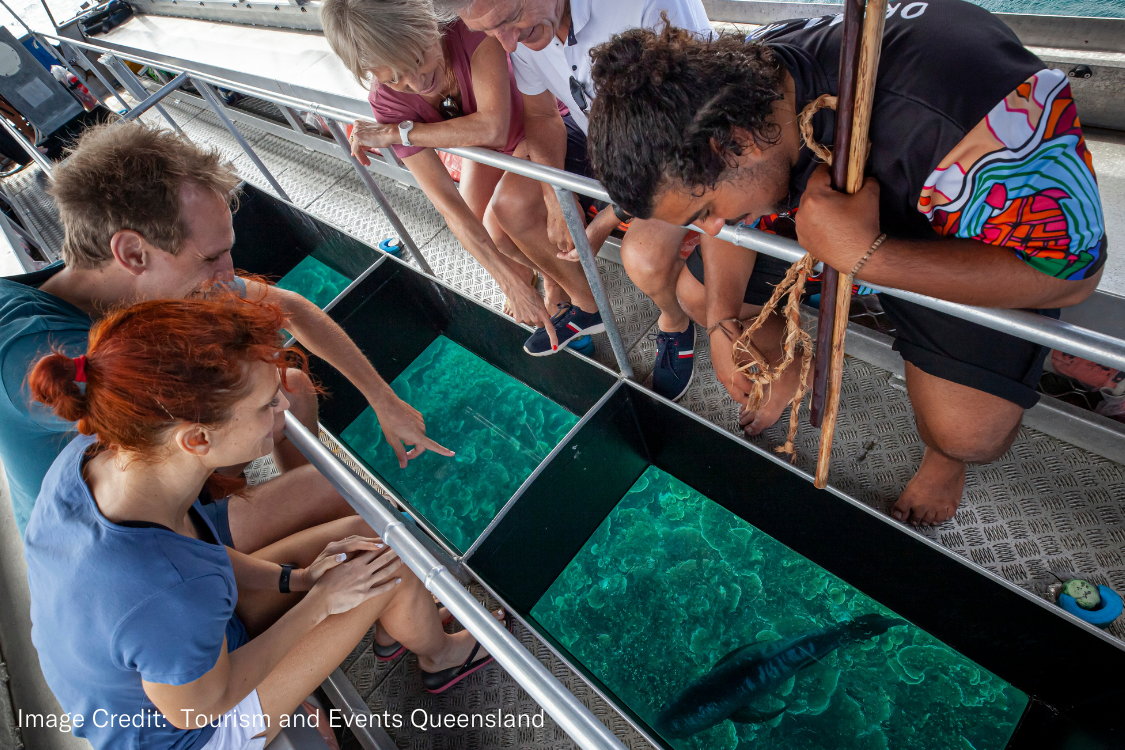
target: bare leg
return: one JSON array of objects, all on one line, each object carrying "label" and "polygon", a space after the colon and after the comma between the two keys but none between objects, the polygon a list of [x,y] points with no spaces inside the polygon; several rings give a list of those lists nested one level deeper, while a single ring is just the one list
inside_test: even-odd
[{"label": "bare leg", "polygon": [[907,389],[914,410],[919,433],[927,448],[920,466],[892,509],[894,518],[916,525],[941,524],[954,515],[962,498],[967,463],[990,463],[1008,451],[1017,436],[1024,409],[1010,401],[925,373],[907,361],[906,366]]},{"label": "bare leg", "polygon": [[468,160],[463,160],[459,190],[464,201],[477,218],[481,220],[497,248],[501,252],[511,269],[528,279],[529,284],[534,284],[534,277],[528,269],[537,270],[507,235],[496,219],[488,211],[489,204],[498,184],[505,173],[500,169]]},{"label": "bare leg", "polygon": [[[443,632],[432,598],[417,578],[404,567],[400,568],[402,581],[390,591],[374,598],[346,613],[327,618],[302,639],[257,688],[263,711],[269,718],[266,744],[278,734],[283,716],[289,714],[342,662],[378,618],[382,619],[392,634],[417,655],[421,669],[432,672],[461,665],[477,642],[467,630],[451,635]],[[481,647],[478,659],[487,653]]]},{"label": "bare leg", "polygon": [[682,308],[677,298],[677,281],[684,264],[679,255],[680,247],[687,230],[658,220],[646,220],[634,219],[622,243],[621,258],[628,277],[657,304],[661,312],[657,323],[660,330],[669,333],[677,333],[685,331],[689,323],[689,317]]},{"label": "bare leg", "polygon": [[[281,564],[293,564],[298,567],[304,567],[312,563],[328,544],[352,536],[376,537],[374,531],[358,516],[351,516],[306,529],[282,539],[252,553],[251,556]],[[256,591],[240,591],[236,611],[252,637],[270,626],[304,595],[299,593],[284,594],[278,592]]]},{"label": "bare leg", "polygon": [[230,498],[228,509],[230,527],[235,549],[248,553],[307,529],[333,520],[355,515],[354,510],[313,466],[305,465],[284,473],[268,482],[250,488],[245,495]]},{"label": "bare leg", "polygon": [[[547,233],[547,210],[542,198],[542,188],[538,182],[512,173],[505,173],[492,199],[491,209],[507,234],[523,253],[546,277],[556,282],[575,305],[586,312],[592,312],[597,309],[587,281],[580,264],[557,258],[558,248],[550,242]],[[516,156],[527,156],[518,149]]]}]

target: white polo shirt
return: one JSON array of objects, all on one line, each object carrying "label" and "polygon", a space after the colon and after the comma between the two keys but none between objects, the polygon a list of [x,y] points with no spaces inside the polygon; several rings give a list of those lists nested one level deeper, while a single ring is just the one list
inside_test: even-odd
[{"label": "white polo shirt", "polygon": [[[584,88],[588,102],[592,101],[594,91],[590,74],[591,68],[590,49],[608,41],[614,35],[633,28],[656,28],[662,23],[661,14],[666,11],[671,25],[700,33],[711,34],[712,27],[700,0],[570,0],[572,43],[555,38],[541,51],[532,51],[520,44],[511,56],[517,86],[524,95],[536,95],[548,90],[568,107],[573,118],[585,134],[588,128],[588,117],[572,96],[570,81],[572,74]],[[596,11],[591,5],[596,1]]]}]

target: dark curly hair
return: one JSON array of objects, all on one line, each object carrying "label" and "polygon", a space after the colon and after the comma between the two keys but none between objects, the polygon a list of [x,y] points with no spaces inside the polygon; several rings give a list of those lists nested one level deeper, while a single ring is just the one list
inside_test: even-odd
[{"label": "dark curly hair", "polygon": [[662,29],[631,29],[592,50],[592,75],[597,94],[591,107],[588,147],[593,168],[616,205],[639,218],[650,218],[657,190],[674,179],[691,189],[713,188],[746,145],[733,133],[735,127],[748,131],[759,144],[774,144],[781,131],[769,120],[773,102],[783,98],[784,69],[767,45],[747,41],[740,35],[724,34],[705,39],[669,24],[665,16]]}]

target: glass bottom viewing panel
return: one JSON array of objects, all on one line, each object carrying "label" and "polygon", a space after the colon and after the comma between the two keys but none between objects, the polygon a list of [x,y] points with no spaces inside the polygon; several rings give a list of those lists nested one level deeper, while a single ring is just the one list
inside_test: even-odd
[{"label": "glass bottom viewing panel", "polygon": [[298,293],[322,309],[342,292],[351,282],[348,277],[310,255],[304,258],[289,272],[276,283],[279,288]]},{"label": "glass bottom viewing panel", "polygon": [[424,415],[428,437],[458,454],[451,459],[429,451],[409,462],[407,469],[400,469],[395,454],[384,437],[375,414],[370,407],[342,431],[339,438],[374,471],[387,482],[458,551],[464,554],[512,495],[577,422],[577,418],[561,406],[441,335],[390,384],[397,395]]},{"label": "glass bottom viewing panel", "polygon": [[832,750],[999,750],[1007,745],[1029,701],[1025,694],[670,475],[650,466],[530,611],[534,620],[664,740],[676,748]]}]

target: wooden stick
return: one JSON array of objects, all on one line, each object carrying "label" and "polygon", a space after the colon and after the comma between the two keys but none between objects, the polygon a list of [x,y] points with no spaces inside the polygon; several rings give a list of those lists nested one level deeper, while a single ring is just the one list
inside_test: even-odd
[{"label": "wooden stick", "polygon": [[[887,0],[869,0],[866,7],[861,44],[851,143],[847,173],[846,192],[852,195],[862,187],[868,148],[868,136],[886,16]],[[814,485],[820,489],[826,488],[842,382],[844,351],[851,297],[852,278],[850,274],[838,274],[837,282],[836,317],[834,326],[826,396],[822,421],[820,446]]]},{"label": "wooden stick", "polygon": [[[844,191],[847,181],[858,69],[860,40],[863,26],[863,0],[846,0],[844,7],[833,152],[831,169],[833,189]],[[838,272],[826,264],[822,277],[816,346],[817,358],[815,366],[810,407],[810,425],[821,428],[831,357],[826,356],[831,345],[835,322],[835,307]]]}]

